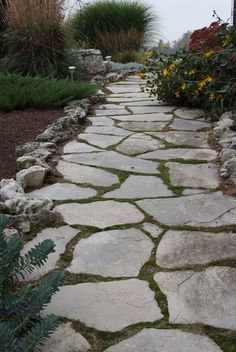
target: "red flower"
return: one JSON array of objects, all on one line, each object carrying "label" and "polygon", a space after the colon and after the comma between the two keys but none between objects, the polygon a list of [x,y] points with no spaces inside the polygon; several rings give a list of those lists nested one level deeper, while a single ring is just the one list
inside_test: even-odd
[{"label": "red flower", "polygon": [[236,62],[236,52],[231,56],[231,60],[234,62]]}]

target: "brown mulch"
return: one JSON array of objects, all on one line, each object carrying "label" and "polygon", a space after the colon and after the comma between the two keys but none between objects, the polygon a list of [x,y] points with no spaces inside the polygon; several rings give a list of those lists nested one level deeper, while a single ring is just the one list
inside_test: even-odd
[{"label": "brown mulch", "polygon": [[56,119],[65,115],[63,109],[59,108],[60,109],[49,109],[39,110],[33,109],[19,110],[8,112],[4,112],[0,111],[0,180],[3,178],[14,178],[16,173],[16,157],[15,150],[16,146],[29,142],[33,142],[38,134],[42,133],[46,129],[47,125],[55,121]]}]

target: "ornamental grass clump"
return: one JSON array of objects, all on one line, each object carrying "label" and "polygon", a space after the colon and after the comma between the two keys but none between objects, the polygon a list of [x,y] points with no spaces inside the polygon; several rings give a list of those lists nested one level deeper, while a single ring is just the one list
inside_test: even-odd
[{"label": "ornamental grass clump", "polygon": [[195,31],[191,36],[188,48],[184,51],[165,57],[160,60],[149,60],[147,71],[149,74],[147,88],[160,99],[171,102],[177,105],[184,105],[202,108],[209,112],[211,117],[217,119],[222,112],[229,110],[236,111],[236,30],[228,25],[215,22],[208,27]]},{"label": "ornamental grass clump", "polygon": [[139,50],[152,36],[152,30],[155,19],[149,7],[136,1],[127,2],[129,1],[109,0],[99,0],[85,6],[72,17],[70,22],[73,33],[74,39],[80,43],[84,42],[87,46],[96,48],[101,50],[104,56],[109,55],[113,56],[129,50]]},{"label": "ornamental grass clump", "polygon": [[8,52],[6,62],[6,67],[9,72],[44,76],[63,77],[67,76],[67,69],[66,32],[63,23],[63,0],[6,0],[7,7],[6,14],[6,18],[7,28],[5,38]]},{"label": "ornamental grass clump", "polygon": [[45,240],[37,245],[24,255],[19,254],[22,248],[22,240],[18,235],[14,235],[7,239],[4,233],[5,217],[0,213],[0,348],[1,352],[31,352],[36,351],[50,334],[60,323],[58,318],[53,315],[49,315],[44,318],[41,317],[40,312],[51,300],[52,295],[58,291],[58,287],[63,283],[63,272],[55,272],[38,284],[34,283],[24,283],[24,277],[25,273],[30,273],[37,268],[41,267],[46,261],[50,253],[54,253],[54,243],[50,240]]}]

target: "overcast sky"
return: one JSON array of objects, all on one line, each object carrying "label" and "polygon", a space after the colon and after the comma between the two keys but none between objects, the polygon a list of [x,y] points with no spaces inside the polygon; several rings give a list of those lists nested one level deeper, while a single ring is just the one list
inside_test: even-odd
[{"label": "overcast sky", "polygon": [[[231,15],[231,8],[232,0],[140,0],[153,8],[154,13],[158,14],[159,20],[159,29],[162,39],[171,41],[179,39],[185,31],[201,28],[208,25],[214,21],[212,14],[215,9],[217,13],[225,22]],[[95,1],[93,0],[82,0],[86,3]],[[69,2],[73,3],[77,0],[66,0]],[[133,0],[126,0],[129,1]]]}]

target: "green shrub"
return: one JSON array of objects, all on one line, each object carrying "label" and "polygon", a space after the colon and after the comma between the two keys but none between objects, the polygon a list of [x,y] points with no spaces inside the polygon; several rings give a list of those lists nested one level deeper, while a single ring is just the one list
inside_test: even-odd
[{"label": "green shrub", "polygon": [[89,83],[76,81],[72,82],[67,80],[58,80],[46,78],[13,75],[7,74],[9,75],[0,75],[0,110],[8,111],[15,109],[22,109],[30,107],[37,108],[41,108],[60,107],[65,105],[69,101],[73,99],[80,99],[85,98],[95,93],[98,88],[94,85]]},{"label": "green shrub", "polygon": [[39,284],[25,284],[24,281],[19,282],[19,277],[24,278],[24,273],[31,273],[35,268],[40,267],[45,263],[50,253],[54,252],[54,243],[50,240],[46,240],[37,245],[24,255],[19,254],[22,248],[22,242],[20,237],[15,235],[8,239],[3,234],[5,219],[0,213],[0,338],[1,344],[0,348],[1,352],[33,352],[36,348],[40,346],[49,335],[59,324],[59,320],[55,315],[50,315],[43,319],[40,317],[40,312],[50,301],[53,294],[58,291],[58,286],[62,284],[63,280],[63,272],[55,272]]},{"label": "green shrub", "polygon": [[62,0],[32,0],[28,1],[22,0],[6,0],[7,4],[6,18],[7,22],[6,39],[6,43],[8,52],[6,64],[9,72],[19,73],[25,75],[35,75],[57,77],[66,77],[67,71],[66,32],[63,23]]},{"label": "green shrub", "polygon": [[111,55],[124,51],[130,48],[133,50],[138,50],[151,35],[154,18],[149,7],[136,1],[127,2],[129,1],[109,0],[107,1],[99,0],[94,3],[88,5],[74,15],[71,20],[71,25],[75,40],[86,43],[88,46],[97,48],[101,50],[104,56]]},{"label": "green shrub", "polygon": [[160,99],[171,102],[173,104],[190,106],[202,108],[209,112],[212,117],[216,118],[223,112],[227,110],[236,110],[236,79],[235,75],[236,69],[236,30],[226,24],[213,23],[210,27],[195,31],[191,37],[188,51],[178,52],[161,60],[149,59],[148,64],[147,75],[148,79],[147,88]]}]

